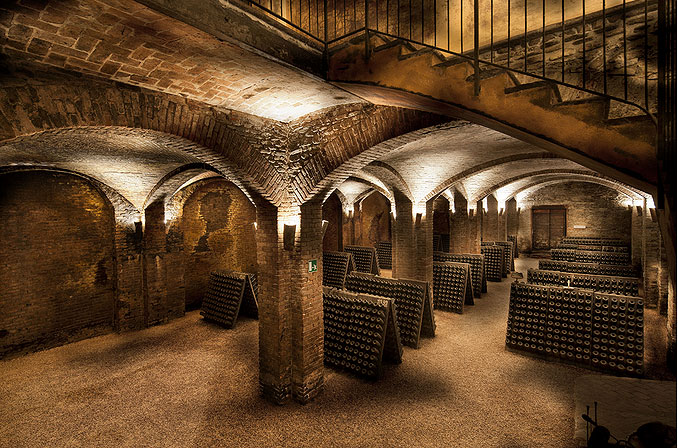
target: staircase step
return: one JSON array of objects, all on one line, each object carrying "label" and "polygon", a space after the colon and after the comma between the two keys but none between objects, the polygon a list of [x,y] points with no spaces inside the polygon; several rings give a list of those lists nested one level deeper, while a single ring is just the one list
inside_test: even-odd
[{"label": "staircase step", "polygon": [[[481,81],[499,76],[505,74],[506,70],[499,68],[493,67],[491,68],[481,69],[479,72],[479,78]],[[475,82],[475,72],[465,79],[466,82]]]},{"label": "staircase step", "polygon": [[573,116],[577,117],[583,120],[600,122],[606,119],[608,116],[610,105],[610,99],[599,97],[592,97],[590,98],[586,98],[560,102],[553,104],[554,110]]},{"label": "staircase step", "polygon": [[506,95],[512,95],[519,94],[528,97],[529,101],[544,107],[550,106],[554,100],[558,103],[561,99],[558,91],[553,84],[547,81],[538,81],[507,88],[504,91]]},{"label": "staircase step", "polygon": [[440,60],[444,60],[444,56],[442,56],[440,52],[430,48],[424,48],[408,53],[404,53],[399,56],[399,60],[403,60],[415,57],[417,57],[429,54],[435,56]]},{"label": "staircase step", "polygon": [[398,40],[393,40],[378,46],[374,47],[373,52],[377,52],[388,49],[396,47],[402,44],[402,42]]},{"label": "staircase step", "polygon": [[472,63],[473,61],[469,59],[458,56],[453,56],[446,58],[441,62],[433,66],[438,67],[448,67],[460,64],[467,63]]}]

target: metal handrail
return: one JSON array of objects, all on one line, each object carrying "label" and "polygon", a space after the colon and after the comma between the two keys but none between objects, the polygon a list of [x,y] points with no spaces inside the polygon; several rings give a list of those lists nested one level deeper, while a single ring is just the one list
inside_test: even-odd
[{"label": "metal handrail", "polygon": [[[490,28],[481,28],[480,0],[465,0],[473,3],[473,50],[464,51],[465,39],[463,14],[464,0],[323,0],[315,0],[315,9],[309,0],[285,0],[289,10],[289,19],[283,16],[283,0],[278,0],[280,14],[276,11],[272,0],[251,1],[251,3],[286,25],[324,45],[324,60],[327,68],[331,46],[361,33],[365,35],[365,57],[370,58],[370,35],[378,35],[410,43],[468,60],[474,67],[474,94],[479,95],[481,64],[542,80],[621,103],[636,108],[656,121],[653,111],[656,99],[650,97],[650,81],[657,81],[648,77],[649,41],[649,26],[655,24],[648,19],[648,0],[634,0],[630,6],[623,0],[619,5],[608,7],[607,2],[615,0],[602,0],[601,10],[587,13],[585,0],[581,0],[581,15],[566,20],[565,0],[560,1],[560,20],[547,26],[546,0],[541,0],[541,26],[529,27],[528,0],[501,0],[490,0]],[[629,86],[629,37],[627,33],[627,14],[630,9],[638,13],[638,7],[643,9],[637,16],[642,16],[641,27],[637,21],[633,24],[636,31],[642,27],[642,46],[637,67],[641,68],[642,76],[635,75],[638,83],[635,93],[639,100],[630,97]],[[586,47],[592,34],[602,39],[602,69],[596,72],[588,68],[591,50]],[[550,73],[557,65],[557,58],[547,63],[547,32],[560,46],[560,74]],[[608,48],[611,37],[607,28],[612,16],[615,21],[621,21],[622,45],[617,49]],[[506,40],[497,41],[495,13],[499,4],[506,1],[505,15],[497,17],[505,20]],[[512,35],[511,12],[521,13],[522,6],[522,33]],[[581,44],[578,50],[574,48],[578,41],[565,34],[581,27]],[[489,58],[482,57],[488,50],[488,45],[480,45],[480,33],[489,34]],[[610,91],[610,81],[620,76],[616,93]],[[567,71],[565,66],[580,60],[580,69]],[[536,52],[530,45],[531,40],[541,38],[540,47]],[[572,52],[580,52],[576,59],[566,57],[566,47]],[[595,74],[602,75],[601,86],[593,86]],[[454,17],[452,13],[454,1],[459,5],[459,17]],[[602,22],[599,29],[586,30],[595,21]],[[457,52],[452,47],[451,37],[459,38]],[[302,2],[307,2],[307,17],[302,16]],[[619,61],[609,57],[612,50],[619,52]],[[501,62],[497,52],[505,48],[505,60]],[[312,33],[313,12],[316,33]],[[623,70],[622,74],[614,73],[614,68]],[[440,15],[438,1],[445,12]],[[293,5],[299,14],[293,14]],[[458,24],[458,34],[453,35]],[[530,71],[530,65],[538,67]],[[322,3],[322,20],[320,9]]]}]

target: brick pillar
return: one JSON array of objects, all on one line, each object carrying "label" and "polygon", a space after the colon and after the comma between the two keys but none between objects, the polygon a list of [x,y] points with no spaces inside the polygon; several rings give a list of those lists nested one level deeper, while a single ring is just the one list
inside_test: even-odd
[{"label": "brick pillar", "polygon": [[668,285],[669,273],[667,258],[667,254],[661,232],[659,232],[659,242],[660,240],[659,248],[660,252],[659,259],[658,286],[658,306],[660,314],[667,315],[668,305],[669,283]]},{"label": "brick pillar", "polygon": [[497,237],[497,241],[507,241],[507,214],[505,209],[503,210],[500,209],[498,214]]},{"label": "brick pillar", "polygon": [[638,269],[642,267],[643,253],[643,211],[641,206],[633,206],[631,213],[631,263]]},{"label": "brick pillar", "polygon": [[362,223],[362,207],[360,202],[355,202],[354,207],[352,218],[352,244],[359,245],[363,245],[363,237],[362,232],[363,228]]},{"label": "brick pillar", "polygon": [[667,327],[668,341],[667,364],[670,370],[675,373],[676,369],[676,300],[675,279],[668,275],[668,282],[667,313]]},{"label": "brick pillar", "polygon": [[394,194],[396,214],[393,230],[392,241],[392,246],[393,256],[392,263],[393,267],[392,274],[393,278],[407,278],[414,279],[416,275],[414,271],[413,256],[416,242],[414,232],[414,226],[413,205],[409,198],[395,189]]},{"label": "brick pillar", "polygon": [[468,241],[468,249],[469,253],[474,253],[479,254],[481,245],[482,235],[482,202],[478,201],[476,204],[476,209],[469,212]]},{"label": "brick pillar", "polygon": [[455,190],[454,197],[455,210],[450,217],[450,252],[455,253],[469,253],[469,222],[468,207],[466,199],[462,194]]},{"label": "brick pillar", "polygon": [[184,274],[184,266],[181,254],[175,253],[169,254],[167,250],[167,241],[165,221],[165,211],[163,201],[156,201],[148,206],[145,211],[145,221],[143,241],[143,278],[144,320],[146,326],[164,323],[173,318],[184,315],[185,303],[183,278]]},{"label": "brick pillar", "polygon": [[145,323],[144,315],[142,250],[143,244],[143,228],[141,218],[138,212],[130,206],[126,207],[116,207],[115,248],[116,252],[116,294],[114,328],[119,331],[143,328]]},{"label": "brick pillar", "polygon": [[645,302],[648,307],[657,307],[659,304],[659,290],[658,286],[660,259],[660,237],[658,224],[653,222],[649,208],[648,209],[647,204],[644,208],[643,225],[643,277],[645,293]]},{"label": "brick pillar", "polygon": [[496,198],[492,195],[487,196],[487,212],[482,214],[482,235],[484,241],[495,241],[499,240],[498,233],[499,222],[498,209],[498,204]]},{"label": "brick pillar", "polygon": [[[294,267],[290,294],[292,343],[292,395],[298,402],[305,403],[310,401],[322,391],[324,382],[323,376],[324,362],[324,336],[322,286],[322,209],[320,201],[311,201],[300,206],[300,242],[295,247],[293,263]],[[309,263],[313,260],[318,261],[317,272],[309,272]]]},{"label": "brick pillar", "polygon": [[416,240],[415,251],[412,261],[414,264],[414,279],[422,281],[426,281],[432,284],[433,278],[433,201],[431,200],[425,204],[425,214],[423,208],[421,211],[421,220],[417,222],[418,215],[415,213],[415,228],[414,232]]},{"label": "brick pillar", "polygon": [[[293,397],[303,403],[310,401],[322,390],[323,380],[322,267],[322,207],[318,201],[301,206],[291,205],[276,207],[257,197],[257,254],[259,262],[259,381],[262,395],[271,401],[281,404]],[[293,246],[289,251],[284,248],[284,224],[295,225]],[[318,272],[308,273],[309,260],[318,260]]]},{"label": "brick pillar", "polygon": [[259,381],[261,394],[270,401],[281,404],[287,401],[291,395],[291,332],[286,331],[289,325],[289,306],[285,292],[289,286],[290,278],[285,275],[286,261],[281,255],[283,242],[280,234],[283,224],[279,224],[277,208],[260,198],[255,198],[257,227],[256,236],[259,273],[258,272],[259,293],[258,297],[259,315]]}]

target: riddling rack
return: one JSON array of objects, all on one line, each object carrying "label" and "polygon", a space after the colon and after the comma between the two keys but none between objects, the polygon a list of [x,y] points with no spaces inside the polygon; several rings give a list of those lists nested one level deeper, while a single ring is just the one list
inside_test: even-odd
[{"label": "riddling rack", "polygon": [[510,241],[483,241],[480,246],[500,246],[505,248],[504,255],[504,271],[502,275],[504,277],[508,276],[514,269],[515,271],[513,252],[514,252],[513,243]]},{"label": "riddling rack", "polygon": [[528,269],[527,276],[528,283],[542,285],[566,286],[589,289],[599,292],[624,295],[629,296],[639,296],[638,292],[640,279],[636,278],[586,274],[580,273],[568,273],[555,271]]},{"label": "riddling rack", "polygon": [[491,281],[500,282],[505,274],[504,264],[505,262],[505,256],[504,254],[505,248],[501,246],[487,245],[483,244],[481,247],[481,252],[484,256],[485,266],[484,264],[486,280]]},{"label": "riddling rack", "polygon": [[251,274],[229,271],[214,271],[210,273],[207,292],[203,300],[200,313],[205,320],[217,323],[227,328],[233,328],[239,315],[246,315],[254,318],[258,318],[258,307],[256,295],[251,279]]},{"label": "riddling rack", "polygon": [[471,275],[474,297],[480,297],[482,292],[487,292],[487,286],[484,267],[484,256],[480,254],[454,254],[443,252],[434,252],[433,257],[433,262],[447,262],[466,263],[470,265]]},{"label": "riddling rack", "polygon": [[629,264],[629,254],[627,253],[592,251],[577,250],[571,249],[551,249],[551,259],[557,261],[565,261],[585,263],[613,264],[620,265]]},{"label": "riddling rack", "polygon": [[433,298],[434,308],[459,313],[463,313],[463,305],[474,305],[473,295],[471,281],[470,268],[468,264],[451,262],[437,262],[433,261]]},{"label": "riddling rack", "polygon": [[518,258],[519,257],[519,253],[517,243],[517,236],[513,235],[508,235],[507,238],[507,240],[513,243],[513,256],[514,258]]},{"label": "riddling rack", "polygon": [[602,246],[628,246],[628,243],[616,238],[589,237],[565,237],[561,242],[562,244],[566,244]]},{"label": "riddling rack", "polygon": [[382,361],[386,360],[396,363],[402,362],[402,347],[396,321],[394,299],[361,294],[357,294],[326,287],[323,290],[324,330],[324,362],[329,365],[349,371],[363,377],[376,379],[382,374]]},{"label": "riddling rack", "polygon": [[440,235],[438,234],[433,234],[433,251],[443,251],[442,239]]},{"label": "riddling rack", "polygon": [[545,260],[539,260],[539,270],[545,270],[578,273],[583,273],[597,275],[604,275],[620,277],[638,277],[637,269],[631,265],[614,265],[591,263],[580,263],[563,261]]},{"label": "riddling rack", "polygon": [[347,275],[355,269],[353,261],[352,254],[345,252],[323,252],[323,286],[338,288],[343,290]]},{"label": "riddling rack", "polygon": [[435,324],[429,283],[425,282],[410,280],[386,278],[369,274],[354,272],[347,277],[346,290],[395,299],[396,317],[402,343],[413,348],[418,348],[420,336],[435,337]]},{"label": "riddling rack", "polygon": [[376,248],[378,257],[379,269],[392,269],[392,241],[383,241],[378,243]]},{"label": "riddling rack", "polygon": [[557,246],[558,249],[564,249],[587,250],[594,251],[611,252],[615,252],[628,253],[629,249],[627,246],[606,246],[588,245],[568,244],[564,244],[562,243]]},{"label": "riddling rack", "polygon": [[603,294],[585,290],[517,283],[512,283],[507,328],[506,345],[512,349],[522,350],[617,374],[643,375],[643,301],[639,298]]},{"label": "riddling rack", "polygon": [[345,246],[344,251],[352,254],[356,269],[359,272],[368,273],[378,275],[380,275],[380,271],[377,252],[374,247],[358,246]]}]

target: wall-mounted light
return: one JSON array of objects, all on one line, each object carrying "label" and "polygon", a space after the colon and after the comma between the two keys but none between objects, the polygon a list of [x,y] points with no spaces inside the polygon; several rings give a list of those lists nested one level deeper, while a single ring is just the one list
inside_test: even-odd
[{"label": "wall-mounted light", "polygon": [[295,243],[296,225],[284,224],[283,235],[284,250],[293,250]]},{"label": "wall-mounted light", "polygon": [[324,239],[325,234],[329,224],[329,221],[325,220],[322,220],[322,236]]},{"label": "wall-mounted light", "polygon": [[256,221],[252,223],[253,225],[254,231],[257,231],[258,227],[257,223]]}]

